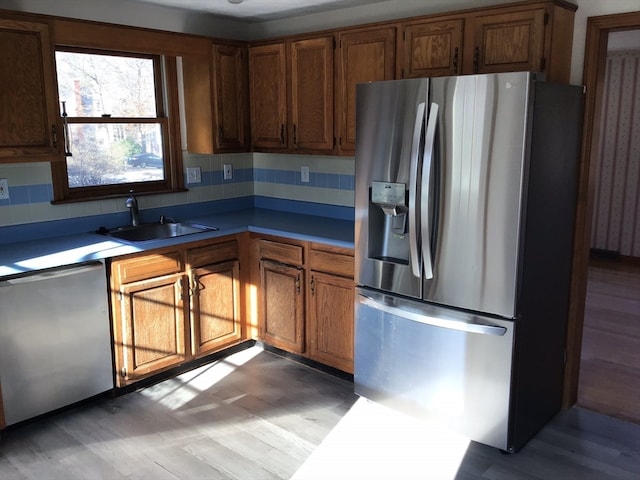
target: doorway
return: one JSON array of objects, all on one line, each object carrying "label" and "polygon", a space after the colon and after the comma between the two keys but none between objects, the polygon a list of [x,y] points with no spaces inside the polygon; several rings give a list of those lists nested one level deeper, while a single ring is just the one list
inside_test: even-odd
[{"label": "doorway", "polygon": [[588,18],[584,76],[584,82],[586,86],[584,137],[580,172],[575,244],[573,267],[572,290],[567,346],[567,363],[565,375],[565,390],[564,403],[567,408],[578,400],[582,344],[584,331],[585,305],[588,284],[590,247],[590,238],[594,205],[594,194],[597,183],[596,159],[598,151],[597,146],[600,130],[600,117],[602,119],[607,50],[610,33],[640,28],[640,12],[620,14]]}]

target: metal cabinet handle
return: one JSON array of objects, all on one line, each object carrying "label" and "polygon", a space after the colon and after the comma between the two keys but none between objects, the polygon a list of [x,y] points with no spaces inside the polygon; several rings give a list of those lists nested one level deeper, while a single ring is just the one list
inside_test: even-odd
[{"label": "metal cabinet handle", "polygon": [[458,65],[459,53],[459,49],[457,46],[454,50],[454,54],[452,62],[453,66],[454,74],[458,75]]},{"label": "metal cabinet handle", "polygon": [[294,145],[297,144],[297,139],[296,124],[293,124],[293,141]]},{"label": "metal cabinet handle", "polygon": [[51,127],[51,131],[52,143],[53,148],[57,149],[58,144],[57,137],[57,133],[56,126],[54,123]]},{"label": "metal cabinet handle", "polygon": [[281,128],[280,135],[281,143],[284,144],[285,144],[285,125],[283,124],[282,123]]},{"label": "metal cabinet handle", "polygon": [[473,64],[474,73],[478,73],[479,69],[480,55],[480,48],[476,47],[474,51],[474,55]]},{"label": "metal cabinet handle", "polygon": [[223,143],[224,135],[224,131],[222,126],[219,126],[218,131],[219,143],[221,144]]},{"label": "metal cabinet handle", "polygon": [[191,280],[191,284],[189,289],[190,293],[191,296],[195,296],[199,294],[200,289],[199,284],[199,278],[197,275],[193,274]]}]

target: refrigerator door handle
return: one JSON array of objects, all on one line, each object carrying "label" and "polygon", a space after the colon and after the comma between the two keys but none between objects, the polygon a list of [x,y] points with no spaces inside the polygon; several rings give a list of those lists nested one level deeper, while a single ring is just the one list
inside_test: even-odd
[{"label": "refrigerator door handle", "polygon": [[409,231],[409,257],[411,266],[411,270],[414,276],[419,278],[421,274],[421,263],[419,254],[418,239],[419,220],[420,216],[417,206],[417,188],[421,134],[425,116],[425,104],[424,102],[417,105],[412,144],[409,186],[409,223],[408,227]]},{"label": "refrigerator door handle", "polygon": [[429,279],[433,278],[433,267],[431,247],[431,228],[429,216],[431,196],[430,190],[435,140],[435,134],[438,117],[439,105],[435,103],[431,103],[431,107],[429,112],[425,136],[425,145],[422,170],[421,203],[420,207],[421,219],[422,256],[424,265],[424,278]]},{"label": "refrigerator door handle", "polygon": [[362,294],[358,294],[358,301],[362,304],[395,316],[433,326],[470,333],[499,336],[504,336],[507,330],[505,327],[480,323],[470,323],[463,320],[442,317],[429,315],[427,312],[420,313],[405,309],[385,303]]}]

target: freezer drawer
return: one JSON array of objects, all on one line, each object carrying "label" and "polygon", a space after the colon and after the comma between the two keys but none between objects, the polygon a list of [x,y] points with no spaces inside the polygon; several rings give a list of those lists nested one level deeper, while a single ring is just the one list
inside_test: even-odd
[{"label": "freezer drawer", "polygon": [[514,327],[513,322],[472,315],[360,288],[356,297],[355,368],[355,390],[357,394],[408,413],[438,420],[472,440],[506,450],[508,446],[509,412],[511,389]]}]

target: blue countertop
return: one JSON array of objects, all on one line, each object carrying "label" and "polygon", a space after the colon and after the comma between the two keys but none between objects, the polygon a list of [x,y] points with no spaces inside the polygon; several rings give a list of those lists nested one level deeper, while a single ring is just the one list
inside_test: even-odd
[{"label": "blue countertop", "polygon": [[91,232],[64,236],[53,236],[49,238],[0,245],[0,277],[10,276],[22,273],[146,251],[163,247],[219,237],[248,231],[350,248],[354,247],[354,225],[352,221],[257,208],[248,209],[186,219],[183,221],[197,223],[217,228],[220,230],[197,233],[169,239],[134,242],[125,241]]}]

